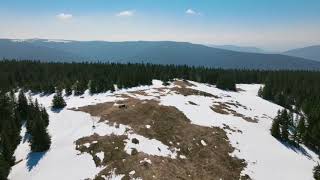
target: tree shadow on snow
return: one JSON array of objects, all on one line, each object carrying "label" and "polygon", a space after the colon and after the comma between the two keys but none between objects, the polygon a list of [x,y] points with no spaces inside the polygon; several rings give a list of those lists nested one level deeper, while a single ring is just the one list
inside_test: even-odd
[{"label": "tree shadow on snow", "polygon": [[298,144],[293,144],[288,142],[284,142],[279,140],[277,140],[289,149],[293,150],[295,152],[303,155],[310,159],[312,159],[312,157],[307,151],[304,147]]},{"label": "tree shadow on snow", "polygon": [[61,113],[59,112],[63,110],[63,108],[52,108],[51,106],[51,111],[55,113]]},{"label": "tree shadow on snow", "polygon": [[31,171],[38,163],[43,157],[46,153],[47,152],[30,152],[27,157],[27,165],[28,171]]},{"label": "tree shadow on snow", "polygon": [[27,133],[25,133],[22,139],[23,144],[24,143],[28,141],[29,141],[29,140],[31,137],[31,135]]}]

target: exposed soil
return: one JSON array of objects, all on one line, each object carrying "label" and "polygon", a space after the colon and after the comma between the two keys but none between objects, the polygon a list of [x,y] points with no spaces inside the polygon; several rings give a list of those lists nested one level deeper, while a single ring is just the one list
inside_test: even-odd
[{"label": "exposed soil", "polygon": [[179,86],[182,88],[185,88],[189,86],[190,88],[190,86],[194,86],[195,85],[185,80],[175,80],[173,83],[174,85]]},{"label": "exposed soil", "polygon": [[232,109],[231,108],[230,106],[239,107],[241,106],[242,107],[245,109],[247,109],[246,107],[237,102],[238,103],[222,102],[215,102],[218,103],[210,107],[214,112],[222,114],[232,114],[233,116],[240,117],[245,120],[249,122],[256,123],[258,122],[257,118],[252,118],[239,113]]},{"label": "exposed soil", "polygon": [[[141,100],[129,98],[123,101],[119,101],[115,103],[111,102],[88,106],[79,108],[78,110],[86,112],[94,116],[101,116],[100,122],[104,122],[122,124],[130,126],[134,132],[149,138],[155,138],[171,148],[179,148],[177,159],[172,159],[168,157],[151,156],[141,152],[137,152],[131,155],[127,154],[124,150],[126,136],[102,136],[94,135],[76,140],[77,148],[80,152],[86,152],[91,154],[97,166],[101,166],[106,167],[94,179],[102,179],[103,176],[108,176],[113,169],[116,174],[124,174],[123,179],[128,179],[140,177],[143,179],[168,179],[172,180],[179,179],[217,179],[231,180],[243,178],[246,179],[250,177],[240,177],[240,173],[246,165],[245,161],[229,155],[235,149],[229,144],[225,131],[219,128],[213,127],[209,128],[191,124],[190,121],[184,114],[174,107],[162,106],[155,100]],[[105,158],[101,161],[95,154],[99,152],[104,152]],[[85,143],[92,143],[89,147],[84,146]],[[151,161],[151,165],[147,161],[143,161],[146,158]],[[124,107],[119,107],[118,104],[124,104]],[[150,125],[149,129],[145,125]],[[182,90],[187,88],[178,88]],[[134,174],[130,173],[134,170]]]},{"label": "exposed soil", "polygon": [[185,95],[183,96],[196,95],[209,97],[220,98],[220,97],[213,95],[212,94],[197,90],[189,88],[184,88],[174,87],[170,89],[174,91],[178,94]]}]

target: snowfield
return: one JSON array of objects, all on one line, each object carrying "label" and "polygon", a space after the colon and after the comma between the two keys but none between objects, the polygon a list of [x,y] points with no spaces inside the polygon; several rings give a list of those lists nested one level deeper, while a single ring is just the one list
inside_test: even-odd
[{"label": "snowfield", "polygon": [[[67,107],[58,112],[51,111],[51,102],[54,95],[44,96],[37,94],[31,94],[33,99],[37,98],[40,104],[46,107],[50,120],[48,131],[52,138],[52,144],[50,150],[45,153],[31,154],[25,128],[21,130],[22,141],[15,152],[16,161],[21,161],[12,167],[9,178],[13,180],[32,180],[69,179],[73,180],[92,178],[101,171],[103,167],[96,167],[91,155],[85,153],[81,154],[76,149],[75,141],[82,137],[89,136],[95,133],[102,136],[113,134],[120,135],[127,134],[128,138],[125,149],[130,155],[132,147],[147,154],[173,158],[177,157],[177,150],[170,150],[168,146],[155,139],[149,139],[130,131],[130,127],[121,124],[117,126],[104,123],[98,123],[99,117],[92,117],[86,113],[68,109],[105,102],[112,102],[123,99],[116,95],[125,94],[130,95],[131,91],[144,90],[148,95],[134,95],[134,97],[142,100],[155,99],[162,105],[175,107],[185,114],[191,123],[202,126],[223,128],[227,125],[231,129],[225,129],[231,145],[236,149],[230,156],[235,156],[246,160],[247,166],[242,173],[249,175],[252,179],[261,180],[281,180],[285,179],[296,180],[313,180],[312,170],[319,160],[317,155],[305,147],[301,149],[293,149],[281,143],[270,135],[270,129],[273,118],[281,107],[256,96],[261,85],[253,84],[238,84],[239,92],[231,92],[218,89],[215,86],[188,81],[194,85],[189,88],[209,93],[219,97],[215,98],[194,95],[186,96],[165,90],[160,92],[158,88],[164,88],[161,81],[154,80],[153,85],[119,90],[113,93],[108,92],[94,95],[90,95],[87,90],[83,96],[73,96],[65,97]],[[242,105],[236,106],[231,106],[232,110],[258,121],[256,122],[249,122],[240,117],[229,114],[220,114],[209,108],[218,103],[237,103]],[[111,173],[113,177],[105,177],[105,179],[120,179],[124,176]],[[100,159],[104,159],[104,153],[96,154]],[[132,143],[134,137],[141,143],[137,144]],[[207,146],[207,142],[201,140],[202,146]],[[150,164],[153,163],[148,159],[144,160]],[[168,87],[178,86],[172,84]],[[153,127],[148,124],[147,128]],[[188,102],[196,103],[192,105]],[[94,123],[95,128],[91,127]]]}]

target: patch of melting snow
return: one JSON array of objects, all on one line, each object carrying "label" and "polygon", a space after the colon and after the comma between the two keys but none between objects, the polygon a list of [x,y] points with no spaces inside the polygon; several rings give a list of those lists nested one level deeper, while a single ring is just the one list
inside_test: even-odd
[{"label": "patch of melting snow", "polygon": [[149,129],[152,127],[149,125],[145,125],[146,128]]},{"label": "patch of melting snow", "polygon": [[82,145],[85,146],[87,148],[91,147],[90,146],[90,143],[86,143]]},{"label": "patch of melting snow", "polygon": [[104,152],[98,152],[100,153],[96,153],[96,156],[100,159],[101,163],[104,159]]},{"label": "patch of melting snow", "polygon": [[144,160],[141,160],[140,163],[142,163],[146,162],[150,164],[152,164],[151,160],[147,158],[144,158]]},{"label": "patch of melting snow", "polygon": [[[172,152],[169,147],[165,145],[161,142],[159,140],[153,139],[149,139],[145,137],[140,135],[128,133],[128,139],[124,141],[126,141],[125,150],[128,154],[131,154],[132,149],[136,149],[139,152],[143,152],[149,155],[162,156],[167,157],[176,158],[177,154],[175,151]],[[139,140],[139,143],[137,144],[132,143],[132,139],[135,138]]]},{"label": "patch of melting snow", "polygon": [[135,170],[133,170],[129,172],[129,175],[134,175],[135,174]]},{"label": "patch of melting snow", "polygon": [[201,144],[204,146],[207,146],[207,143],[203,140],[201,140]]},{"label": "patch of melting snow", "polygon": [[108,176],[103,175],[105,179],[106,180],[122,180],[122,178],[126,175],[120,175],[122,174],[119,175],[115,173],[115,169],[109,173],[112,175]]}]

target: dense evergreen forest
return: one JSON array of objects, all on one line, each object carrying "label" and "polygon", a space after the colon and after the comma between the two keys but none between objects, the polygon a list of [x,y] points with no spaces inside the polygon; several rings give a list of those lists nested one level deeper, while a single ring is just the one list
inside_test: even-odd
[{"label": "dense evergreen forest", "polygon": [[[216,84],[220,88],[230,90],[236,90],[235,83],[260,83],[266,85],[259,91],[259,95],[265,99],[276,103],[287,108],[288,112],[286,111],[279,112],[271,131],[272,135],[283,141],[291,141],[305,144],[316,152],[320,153],[320,72],[312,71],[271,71],[249,70],[232,70],[214,69],[202,67],[194,67],[170,65],[134,64],[94,63],[42,63],[34,61],[16,61],[2,60],[0,63],[0,88],[1,94],[19,89],[26,90],[30,90],[34,92],[53,93],[57,91],[54,105],[58,108],[64,107],[65,105],[61,96],[61,89],[66,89],[66,95],[71,95],[73,91],[75,95],[82,95],[87,88],[92,93],[96,93],[114,90],[114,84],[117,84],[119,88],[124,88],[142,85],[147,85],[151,84],[152,79],[158,79],[166,82],[174,78],[181,78],[205,83]],[[14,98],[7,95],[1,95],[1,114],[0,129],[9,129],[2,126],[14,126],[18,129],[21,125],[21,117],[11,116],[6,117],[4,111],[9,111],[6,103],[13,107],[15,103]],[[11,140],[12,144],[10,154],[19,141],[19,135],[15,139]],[[5,147],[1,145],[0,163],[4,160],[3,157]],[[28,105],[38,107],[40,112],[44,111],[36,102]],[[294,118],[291,116],[293,112],[299,114],[299,118]],[[48,146],[40,147],[40,150],[45,150]],[[6,139],[2,137],[1,144],[3,144]],[[4,159],[12,164],[13,160]],[[1,165],[0,172],[6,167]],[[46,123],[38,125],[46,127]],[[6,121],[13,121],[10,123],[3,123]],[[48,144],[50,140],[43,140]],[[40,133],[46,134],[46,130]],[[39,149],[36,145],[34,149]],[[17,132],[8,132],[17,134]]]},{"label": "dense evergreen forest", "polygon": [[0,180],[6,179],[9,173],[11,168],[19,159],[15,159],[14,152],[16,148],[22,139],[20,135],[21,127],[25,126],[28,134],[27,139],[30,143],[30,147],[32,152],[41,152],[45,151],[49,149],[51,144],[51,140],[49,135],[47,131],[47,127],[49,123],[49,117],[46,109],[38,104],[37,100],[33,101],[31,98],[27,99],[24,92],[20,91],[17,98],[13,91],[7,92],[0,91],[0,96]]}]

